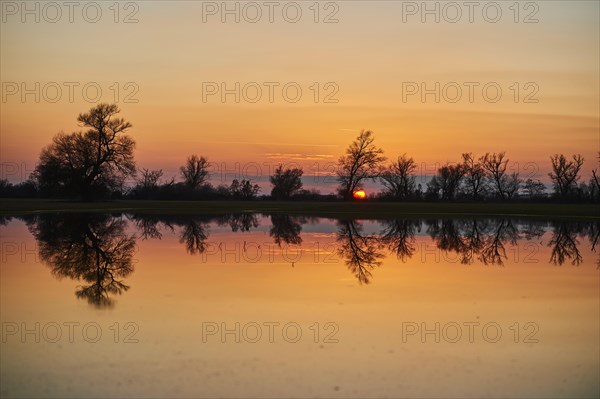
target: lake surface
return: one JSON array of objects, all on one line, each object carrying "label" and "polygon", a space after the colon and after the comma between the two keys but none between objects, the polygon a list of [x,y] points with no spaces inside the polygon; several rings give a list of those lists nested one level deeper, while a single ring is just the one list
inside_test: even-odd
[{"label": "lake surface", "polygon": [[47,214],[2,219],[0,285],[2,334],[0,368],[2,397],[556,397],[598,397],[600,368],[600,222],[547,221],[505,218],[347,220],[254,214],[194,216],[179,215],[89,214]]}]

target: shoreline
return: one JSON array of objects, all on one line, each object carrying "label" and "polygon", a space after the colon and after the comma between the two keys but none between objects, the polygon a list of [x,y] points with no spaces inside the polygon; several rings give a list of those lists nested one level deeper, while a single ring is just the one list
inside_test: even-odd
[{"label": "shoreline", "polygon": [[285,202],[271,201],[163,201],[141,200],[119,200],[103,202],[80,202],[61,200],[35,199],[14,199],[2,198],[0,202],[0,216],[11,216],[36,213],[74,212],[125,212],[159,214],[188,214],[192,215],[222,213],[250,213],[283,214],[320,217],[374,219],[382,218],[427,216],[446,217],[505,217],[559,219],[600,220],[600,206],[595,204],[521,203],[490,203],[382,202],[340,202],[290,201]]}]

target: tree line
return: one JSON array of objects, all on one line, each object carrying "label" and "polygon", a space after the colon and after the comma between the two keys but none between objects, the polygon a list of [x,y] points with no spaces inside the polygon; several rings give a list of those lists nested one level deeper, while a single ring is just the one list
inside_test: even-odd
[{"label": "tree line", "polygon": [[[548,174],[553,186],[553,191],[547,194],[545,184],[537,179],[522,179],[518,172],[509,171],[509,160],[505,152],[487,153],[477,156],[472,153],[463,153],[459,162],[443,164],[425,186],[417,183],[417,164],[413,158],[402,154],[388,162],[383,150],[375,144],[373,131],[362,130],[338,160],[336,178],[338,183],[337,195],[322,195],[316,191],[305,190],[302,182],[303,168],[285,168],[281,164],[269,178],[272,188],[269,197],[275,200],[308,199],[312,200],[335,199],[352,200],[357,191],[363,189],[367,180],[379,181],[384,189],[370,199],[404,201],[474,201],[493,200],[502,201],[519,200],[600,201],[600,168],[594,168],[589,182],[580,181],[584,160],[580,153],[569,157],[559,153],[550,157],[552,171]],[[134,159],[135,141],[126,133],[133,125],[117,115],[121,112],[115,104],[100,104],[77,116],[77,121],[84,131],[67,134],[61,132],[54,137],[49,145],[41,150],[37,166],[26,181],[15,185],[4,179],[0,180],[0,197],[43,197],[94,200],[116,198],[149,199],[219,199],[252,200],[260,195],[260,187],[249,180],[232,179],[232,184],[215,186],[209,183],[209,161],[205,156],[190,155],[180,169],[180,182],[173,178],[162,182],[163,170],[138,169]],[[134,187],[126,187],[126,179],[135,179]]]}]

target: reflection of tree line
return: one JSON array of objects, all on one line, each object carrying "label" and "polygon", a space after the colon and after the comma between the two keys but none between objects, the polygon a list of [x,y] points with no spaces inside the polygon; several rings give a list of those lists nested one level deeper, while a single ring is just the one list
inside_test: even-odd
[{"label": "reflection of tree line", "polygon": [[[209,225],[227,226],[234,232],[247,232],[259,227],[259,215],[250,213],[209,216],[203,215],[131,215],[87,214],[42,214],[23,218],[38,242],[41,259],[50,265],[55,276],[72,278],[84,282],[76,291],[76,296],[98,307],[113,306],[113,296],[122,294],[130,288],[123,281],[133,270],[133,257],[137,240],[161,239],[163,230],[175,232],[190,255],[205,253],[208,246]],[[380,221],[381,230],[375,233],[365,233],[363,223],[352,220],[337,220],[337,252],[360,283],[369,284],[372,269],[382,265],[386,250],[404,262],[411,258],[417,250],[416,235],[424,229],[438,249],[445,253],[455,253],[462,264],[471,264],[477,260],[485,265],[503,265],[508,258],[506,245],[515,246],[519,240],[539,240],[549,226],[553,234],[546,246],[551,248],[550,263],[580,265],[583,259],[578,247],[582,239],[589,238],[592,251],[598,252],[600,232],[600,222],[575,222],[563,221],[550,223],[504,219],[434,219],[430,220],[404,219]],[[302,225],[317,220],[304,217],[276,214],[270,216],[271,224],[269,235],[277,245],[301,245]],[[136,227],[137,235],[127,230],[127,219]],[[595,261],[600,269],[600,257]]]},{"label": "reflection of tree line", "polygon": [[[416,251],[416,235],[424,224],[427,232],[437,248],[446,254],[455,253],[462,264],[471,264],[476,260],[485,265],[503,265],[508,258],[506,245],[516,246],[519,240],[527,240],[540,239],[548,226],[547,222],[525,221],[516,221],[512,219],[440,219],[420,221],[403,219],[383,221],[383,231],[376,234],[362,234],[361,223],[354,221],[340,222],[338,237],[341,246],[338,252],[346,261],[347,265],[361,283],[369,283],[370,270],[380,265],[385,249],[394,254],[402,261],[410,259]],[[568,262],[576,266],[581,264],[583,258],[579,249],[580,240],[588,236],[592,250],[595,254],[599,245],[600,229],[600,222],[580,222],[561,221],[550,223],[552,234],[547,246],[551,248],[550,264],[561,265]],[[600,269],[600,256],[596,256],[596,263]],[[523,261],[527,260],[529,254],[524,254]]]}]

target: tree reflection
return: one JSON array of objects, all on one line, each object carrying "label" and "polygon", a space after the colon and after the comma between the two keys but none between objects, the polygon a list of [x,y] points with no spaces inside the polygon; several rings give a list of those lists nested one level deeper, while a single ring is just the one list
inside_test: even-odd
[{"label": "tree reflection", "polygon": [[143,240],[150,239],[162,239],[163,231],[166,229],[174,233],[176,227],[178,228],[179,242],[185,246],[186,252],[192,255],[201,254],[207,249],[208,245],[207,241],[209,236],[208,230],[210,223],[217,217],[204,215],[158,215],[136,214],[130,216],[138,231],[138,237]]},{"label": "tree reflection", "polygon": [[484,239],[480,253],[479,260],[485,265],[495,265],[504,266],[504,260],[507,259],[506,251],[505,247],[507,243],[514,246],[516,245],[519,238],[519,231],[517,227],[511,219],[501,219],[496,222],[491,231]]},{"label": "tree reflection", "polygon": [[438,248],[447,252],[453,252],[459,255],[462,264],[472,264],[476,259],[485,265],[496,265],[503,266],[507,257],[506,244],[516,245],[520,235],[518,227],[513,220],[509,219],[486,220],[474,219],[457,220],[453,219],[445,219],[441,220],[427,220],[428,232]]},{"label": "tree reflection", "polygon": [[246,232],[256,228],[260,225],[258,215],[251,213],[240,213],[236,214],[231,214],[226,216],[225,219],[231,228],[234,233],[238,231],[242,232]]},{"label": "tree reflection", "polygon": [[114,303],[113,297],[130,289],[121,279],[129,275],[133,270],[133,256],[135,248],[135,237],[126,233],[126,223],[123,219],[101,214],[55,214],[36,216],[28,227],[38,242],[40,258],[51,267],[53,275],[59,278],[67,277],[87,283],[77,288],[76,296],[97,307],[111,307]]},{"label": "tree reflection", "polygon": [[387,220],[383,222],[384,230],[381,235],[381,243],[388,248],[389,251],[397,256],[397,258],[404,262],[411,258],[416,250],[416,246],[415,232],[420,229],[421,224],[418,220],[397,219],[393,220]]},{"label": "tree reflection", "polygon": [[158,215],[141,215],[131,215],[130,218],[135,225],[139,234],[138,233],[138,237],[142,240],[155,239],[162,239],[162,231],[161,224],[166,227],[173,231],[173,227],[169,221],[165,221],[165,218]]},{"label": "tree reflection", "polygon": [[484,220],[473,219],[471,220],[463,220],[460,222],[462,231],[464,236],[460,239],[461,243],[459,252],[461,257],[461,264],[472,264],[478,257],[484,245],[486,237],[486,233],[490,228],[489,224]]},{"label": "tree reflection", "polygon": [[[209,247],[208,239],[211,225],[229,226],[233,232],[246,232],[259,227],[259,216],[255,214],[201,215],[127,215],[127,218],[117,215],[89,213],[68,214],[45,214],[23,217],[38,242],[41,259],[50,266],[53,275],[59,278],[67,277],[82,282],[74,294],[97,308],[114,306],[114,297],[127,291],[129,287],[124,280],[133,270],[133,255],[137,238],[144,240],[162,239],[166,230],[170,230],[184,247],[187,253],[193,255],[204,253]],[[372,278],[372,270],[382,265],[385,254],[389,252],[404,262],[414,256],[418,248],[416,237],[422,226],[426,226],[426,232],[439,250],[458,254],[458,258],[462,264],[504,265],[507,258],[507,246],[515,246],[522,240],[529,240],[550,236],[547,246],[551,248],[550,263],[557,265],[568,263],[579,266],[584,260],[579,248],[580,242],[589,240],[592,253],[596,255],[595,262],[600,270],[600,222],[575,222],[571,221],[545,222],[527,220],[521,221],[509,218],[471,218],[467,219],[398,219],[382,221],[380,234],[366,234],[362,223],[355,220],[338,220],[336,238],[338,255],[361,284],[368,284]],[[301,235],[303,226],[310,218],[272,213],[269,234],[276,245],[300,245],[304,242]],[[136,235],[127,230],[128,218],[136,230]],[[7,224],[10,218],[0,218],[0,224]]]},{"label": "tree reflection", "polygon": [[591,222],[588,228],[588,234],[592,252],[596,254],[596,258],[597,269],[600,269],[600,254],[597,254],[599,245],[600,247],[600,222]]},{"label": "tree reflection", "polygon": [[358,221],[340,220],[338,224],[337,242],[341,244],[338,248],[338,255],[344,259],[347,266],[356,277],[361,284],[368,284],[372,275],[370,270],[381,265],[384,255],[378,251],[378,243],[376,237],[362,234],[363,227]]},{"label": "tree reflection", "polygon": [[550,262],[556,265],[562,265],[568,260],[570,260],[572,265],[577,266],[582,262],[583,258],[578,248],[579,241],[576,235],[584,233],[581,224],[574,222],[566,222],[562,221],[552,223],[553,228],[552,237],[547,245],[552,248],[551,253]]},{"label": "tree reflection", "polygon": [[185,245],[186,251],[191,255],[202,254],[208,248],[207,240],[208,238],[207,225],[205,221],[189,217],[184,220],[177,220],[177,225],[181,226],[181,230],[179,242]]},{"label": "tree reflection", "polygon": [[269,235],[273,237],[274,243],[281,247],[282,243],[290,245],[288,244],[298,245],[302,243],[302,239],[300,235],[302,228],[302,223],[306,222],[301,218],[283,214],[273,214],[271,217],[272,226],[270,230]]}]

